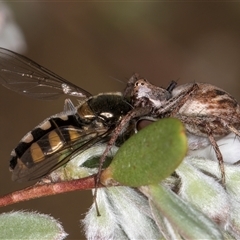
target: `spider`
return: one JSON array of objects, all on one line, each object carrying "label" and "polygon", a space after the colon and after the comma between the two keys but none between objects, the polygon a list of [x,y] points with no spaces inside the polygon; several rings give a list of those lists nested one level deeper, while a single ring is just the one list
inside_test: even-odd
[{"label": "spider", "polygon": [[240,134],[238,130],[240,126],[240,107],[237,101],[227,92],[213,85],[205,83],[189,83],[176,87],[176,82],[172,82],[167,89],[161,88],[154,85],[145,79],[141,79],[138,75],[135,75],[135,79],[131,83],[132,89],[130,94],[135,112],[138,109],[149,109],[148,116],[147,118],[154,119],[173,117],[177,118],[183,122],[189,136],[200,137],[201,141],[196,145],[191,145],[192,148],[200,148],[210,143],[212,145],[218,160],[221,173],[221,179],[223,184],[227,183],[225,174],[222,154],[216,142],[218,139],[223,137],[232,132],[240,137]]}]

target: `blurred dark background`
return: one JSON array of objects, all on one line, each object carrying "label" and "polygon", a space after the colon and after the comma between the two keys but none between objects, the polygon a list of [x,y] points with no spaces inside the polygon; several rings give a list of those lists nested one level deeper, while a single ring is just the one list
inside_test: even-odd
[{"label": "blurred dark background", "polygon": [[[25,45],[19,46],[18,51],[70,81],[94,94],[111,91],[120,91],[126,86],[115,79],[126,81],[134,72],[138,72],[147,79],[160,86],[167,86],[170,81],[179,79],[179,84],[196,81],[201,82],[207,82],[222,87],[240,101],[240,3],[220,2],[132,2],[126,3],[122,2],[81,2],[49,2],[5,2],[6,6],[0,5],[0,13],[7,6],[25,39]],[[30,184],[20,184],[12,182],[8,169],[10,152],[25,134],[47,117],[63,110],[63,98],[57,101],[47,102],[28,99],[0,86],[0,140],[1,144],[0,195],[20,189]],[[91,192],[84,191],[44,198],[14,205],[0,209],[0,212],[23,209],[27,209],[49,214],[60,220],[69,234],[68,239],[85,239],[81,233],[79,221],[92,203]],[[14,46],[0,45],[15,50]]]}]

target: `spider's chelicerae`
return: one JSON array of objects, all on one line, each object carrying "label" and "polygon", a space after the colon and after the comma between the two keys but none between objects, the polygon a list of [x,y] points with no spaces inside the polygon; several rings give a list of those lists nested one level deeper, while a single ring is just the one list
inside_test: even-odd
[{"label": "spider's chelicerae", "polygon": [[[139,79],[138,75],[134,75],[131,82],[132,86],[130,95],[135,109],[147,108],[151,110],[147,115],[154,119],[170,117],[175,117],[181,120],[185,125],[189,138],[189,146],[191,150],[200,148],[210,143],[213,147],[219,162],[223,184],[225,184],[225,176],[223,158],[216,141],[217,140],[232,132],[240,137],[240,133],[238,130],[240,127],[240,107],[237,101],[229,94],[225,91],[213,85],[205,83],[189,83],[176,87],[176,83],[172,82],[168,88],[166,89],[155,86],[145,79]],[[191,141],[195,136],[199,137],[197,144]]]}]

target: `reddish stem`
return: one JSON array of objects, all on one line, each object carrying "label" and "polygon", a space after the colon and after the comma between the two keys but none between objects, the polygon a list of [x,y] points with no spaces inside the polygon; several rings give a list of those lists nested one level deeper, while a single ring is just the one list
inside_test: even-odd
[{"label": "reddish stem", "polygon": [[[6,195],[2,197],[0,197],[0,207],[6,206],[9,205],[23,201],[25,201],[46,196],[54,195],[62,193],[74,191],[79,190],[86,190],[95,188],[95,176],[91,176],[89,177],[83,178],[81,179],[62,182],[46,184],[42,185],[36,184],[32,186],[26,188]],[[101,183],[98,187],[102,187]]]}]

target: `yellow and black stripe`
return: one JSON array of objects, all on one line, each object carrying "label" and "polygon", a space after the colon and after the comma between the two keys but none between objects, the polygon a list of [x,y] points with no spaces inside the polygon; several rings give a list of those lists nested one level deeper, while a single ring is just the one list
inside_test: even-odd
[{"label": "yellow and black stripe", "polygon": [[[10,169],[14,169],[16,165],[20,161],[29,168],[34,164],[41,161],[45,159],[46,156],[55,152],[61,148],[66,142],[74,141],[74,139],[78,138],[80,134],[79,133],[81,129],[85,124],[79,121],[75,115],[69,115],[66,120],[61,119],[63,118],[57,117],[51,118],[45,121],[26,135],[20,142],[14,150],[11,155],[12,157],[10,161]],[[21,157],[26,153],[27,150],[29,150],[31,154],[31,162],[29,157],[25,159]],[[70,130],[63,130],[60,128],[64,126],[69,126]],[[49,125],[48,129],[43,128],[42,126],[46,127],[44,126]],[[24,141],[24,139],[33,139],[30,141]],[[26,137],[27,135],[32,137]]]}]

